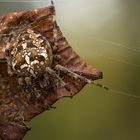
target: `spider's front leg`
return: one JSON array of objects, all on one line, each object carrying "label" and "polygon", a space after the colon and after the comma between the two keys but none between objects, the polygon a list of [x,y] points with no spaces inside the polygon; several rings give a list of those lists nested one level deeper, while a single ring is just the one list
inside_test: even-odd
[{"label": "spider's front leg", "polygon": [[31,77],[25,77],[25,79],[24,79],[26,84],[29,86],[33,85],[32,84],[32,80]]},{"label": "spider's front leg", "polygon": [[30,87],[32,85],[32,81],[31,77],[26,77],[18,76],[17,80],[18,78],[18,84],[21,86]]},{"label": "spider's front leg", "polygon": [[18,84],[21,86],[25,85],[24,84],[24,78],[22,77],[18,77],[17,80],[18,80]]},{"label": "spider's front leg", "polygon": [[53,44],[52,51],[53,49],[53,53],[56,53],[58,49],[57,45]]},{"label": "spider's front leg", "polygon": [[53,57],[55,61],[60,61],[61,60],[61,56],[60,55],[56,55],[56,53]]},{"label": "spider's front leg", "polygon": [[39,80],[39,85],[41,88],[45,88],[49,89],[51,84],[50,85],[50,80],[47,73],[44,74],[44,75],[38,78]]},{"label": "spider's front leg", "polygon": [[55,66],[62,61],[62,59],[60,55],[54,54],[53,57],[53,61],[54,59],[52,67],[53,66],[54,67]]},{"label": "spider's front leg", "polygon": [[97,83],[96,83],[93,81],[85,77],[73,72],[73,71],[70,70],[58,64],[58,65],[55,66],[55,69],[59,71],[61,71],[66,74],[76,79],[78,79],[86,83],[92,84],[96,86],[101,87],[107,90],[108,90],[108,87],[105,86],[101,84]]},{"label": "spider's front leg", "polygon": [[36,85],[35,81],[31,78],[33,77],[26,77],[18,76],[17,80],[18,80],[19,87],[22,87],[23,88],[25,92],[30,93],[33,95],[35,95],[37,98],[39,94],[39,92],[36,87],[37,86],[39,85]]},{"label": "spider's front leg", "polygon": [[46,67],[46,72],[52,77],[56,79],[60,82],[60,85],[66,89],[66,90],[70,92],[70,88],[68,86],[59,76],[60,75],[57,75],[55,71],[49,67]]}]

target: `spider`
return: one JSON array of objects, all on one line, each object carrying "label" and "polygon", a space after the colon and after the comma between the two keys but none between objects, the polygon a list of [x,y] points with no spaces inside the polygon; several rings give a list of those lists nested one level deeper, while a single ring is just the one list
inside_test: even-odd
[{"label": "spider", "polygon": [[[38,91],[43,88],[44,89],[49,89],[53,87],[55,85],[51,85],[51,81],[55,79],[56,80],[57,80],[60,85],[70,92],[69,86],[63,80],[59,75],[59,72],[63,72],[65,74],[77,79],[77,78],[87,83],[96,84],[94,85],[102,87],[106,89],[108,88],[100,84],[97,84],[83,76],[70,70],[59,64],[61,57],[55,54],[57,50],[57,42],[56,44],[57,38],[57,33],[55,17],[55,13],[54,12],[53,19],[53,26],[52,30],[53,32],[53,43],[50,43],[48,40],[40,31],[36,30],[36,27],[40,25],[41,23],[45,22],[45,19],[49,19],[49,18],[45,16],[41,17],[36,21],[34,21],[29,24],[25,24],[15,27],[15,30],[11,29],[10,33],[9,35],[5,34],[8,38],[8,43],[6,43],[6,48],[5,46],[4,52],[7,64],[7,71],[9,76],[16,76],[20,87],[21,85],[25,90],[33,92]],[[52,7],[54,8],[53,1],[52,3]]]}]

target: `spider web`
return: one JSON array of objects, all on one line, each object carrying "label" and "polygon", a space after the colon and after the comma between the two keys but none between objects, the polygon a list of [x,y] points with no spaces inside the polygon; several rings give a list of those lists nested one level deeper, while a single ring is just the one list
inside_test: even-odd
[{"label": "spider web", "polygon": [[[108,40],[102,39],[103,38],[92,37],[93,39],[100,42],[105,43],[118,47],[125,49],[126,49],[135,53],[140,53],[140,49],[138,48],[132,48],[129,46],[116,42]],[[120,63],[131,66],[131,67],[140,68],[140,65],[135,63],[132,63],[128,61],[122,59],[116,58],[109,56],[105,56],[104,54],[97,52],[93,52],[91,53],[95,55],[96,56],[104,58],[102,59],[107,59],[111,61],[113,61],[119,63]],[[111,93],[120,95],[127,96],[140,99],[140,96],[138,95],[134,95],[136,94],[126,92],[119,90],[114,89],[109,87],[109,90]]]}]

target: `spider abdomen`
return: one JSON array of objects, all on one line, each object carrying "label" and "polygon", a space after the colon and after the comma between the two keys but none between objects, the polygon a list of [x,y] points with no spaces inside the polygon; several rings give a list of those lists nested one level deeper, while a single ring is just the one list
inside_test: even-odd
[{"label": "spider abdomen", "polygon": [[24,32],[17,37],[16,43],[13,44],[13,48],[11,54],[11,60],[12,68],[14,72],[21,75],[22,76],[30,76],[36,77],[37,75],[41,75],[45,70],[45,68],[52,65],[53,56],[52,49],[49,43],[46,38],[39,33],[37,33],[30,29],[26,29],[28,30]]}]

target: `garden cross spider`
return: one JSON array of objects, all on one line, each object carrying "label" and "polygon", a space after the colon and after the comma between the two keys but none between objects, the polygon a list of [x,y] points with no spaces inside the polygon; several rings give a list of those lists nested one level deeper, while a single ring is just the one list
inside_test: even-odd
[{"label": "garden cross spider", "polygon": [[[57,36],[57,26],[55,18],[55,8],[52,1],[52,5],[51,7],[54,11],[52,15],[50,14],[46,16],[39,17],[36,21],[30,21],[32,17],[29,17],[29,21],[25,19],[24,18],[24,23],[21,24],[19,20],[19,25],[15,26],[15,28],[11,27],[10,30],[9,34],[3,34],[3,36],[8,36],[8,40],[4,49],[5,56],[7,63],[7,69],[9,76],[13,76],[13,75],[17,77],[19,85],[21,86],[27,91],[35,92],[42,88],[47,89],[54,88],[50,81],[54,79],[58,81],[57,83],[64,87],[65,87],[66,90],[70,91],[70,89],[68,85],[63,80],[59,75],[59,72],[63,72],[63,73],[72,77],[76,79],[78,79],[87,83],[96,84],[94,85],[102,87],[106,89],[108,88],[100,84],[97,84],[83,76],[78,73],[71,71],[65,67],[59,64],[59,61],[61,61],[61,57],[60,56],[55,54],[57,50],[57,43],[56,43],[58,39]],[[41,25],[41,24],[46,22],[51,22],[51,29],[53,33],[53,39],[51,43],[48,40],[41,32],[37,30],[37,27]],[[35,12],[37,12],[36,9]]]}]

